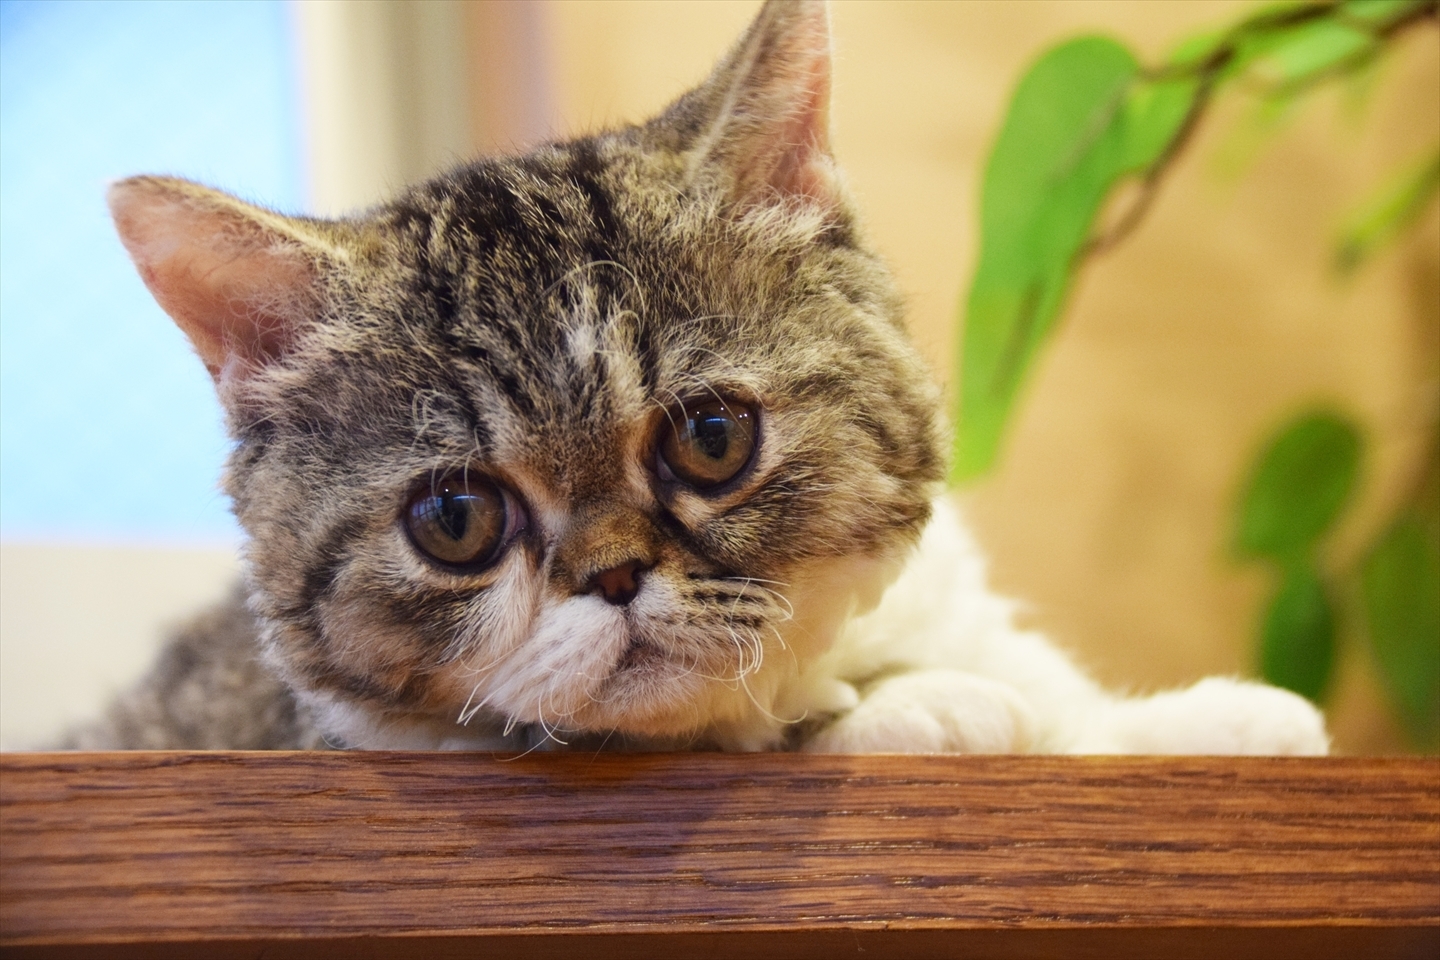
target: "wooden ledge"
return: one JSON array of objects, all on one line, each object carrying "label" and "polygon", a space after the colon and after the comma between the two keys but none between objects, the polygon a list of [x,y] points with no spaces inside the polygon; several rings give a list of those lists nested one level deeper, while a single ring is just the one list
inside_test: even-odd
[{"label": "wooden ledge", "polygon": [[515,760],[469,753],[15,753],[0,757],[0,946],[7,956],[351,956],[562,956],[893,957],[1360,957],[1440,955],[1440,760],[1428,759],[1319,759],[801,756],[797,755],[533,755]]}]

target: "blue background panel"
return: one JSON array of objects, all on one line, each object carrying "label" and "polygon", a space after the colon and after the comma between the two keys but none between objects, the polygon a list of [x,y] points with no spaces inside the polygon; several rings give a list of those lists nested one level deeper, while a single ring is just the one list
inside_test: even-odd
[{"label": "blue background panel", "polygon": [[282,211],[299,212],[304,199],[296,84],[287,11],[282,0],[251,2],[113,2],[5,0],[0,5],[0,535],[9,540],[207,543],[234,542],[239,534],[217,482],[227,443],[209,378],[181,333],[150,298],[116,238],[103,201],[107,182],[135,173],[164,173],[192,178]]}]

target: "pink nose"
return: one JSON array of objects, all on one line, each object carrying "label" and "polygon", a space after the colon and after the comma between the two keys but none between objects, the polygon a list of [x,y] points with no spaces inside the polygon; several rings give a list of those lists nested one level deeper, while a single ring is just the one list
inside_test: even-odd
[{"label": "pink nose", "polygon": [[628,604],[638,592],[638,577],[643,568],[639,561],[627,561],[627,562],[602,571],[591,577],[588,583],[591,591],[599,590],[608,603],[621,606]]}]

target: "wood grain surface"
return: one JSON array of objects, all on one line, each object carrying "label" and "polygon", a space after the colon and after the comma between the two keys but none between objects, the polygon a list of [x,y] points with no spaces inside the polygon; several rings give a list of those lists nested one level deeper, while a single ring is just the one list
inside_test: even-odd
[{"label": "wood grain surface", "polygon": [[0,756],[0,947],[7,956],[691,956],[1242,957],[1440,956],[1440,761],[1429,759],[1318,759],[965,757],[818,757],[791,755],[537,755],[516,759],[457,753],[115,753]]}]

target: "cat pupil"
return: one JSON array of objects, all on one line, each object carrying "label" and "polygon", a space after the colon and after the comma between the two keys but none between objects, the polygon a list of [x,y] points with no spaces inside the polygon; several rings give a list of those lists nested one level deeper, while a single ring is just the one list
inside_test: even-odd
[{"label": "cat pupil", "polygon": [[456,541],[464,540],[470,513],[477,505],[473,496],[467,495],[456,495],[448,490],[441,494],[436,518],[447,536]]},{"label": "cat pupil", "polygon": [[697,445],[706,457],[715,460],[723,460],[728,449],[730,428],[732,421],[727,417],[717,414],[706,415],[693,421],[692,430]]}]

